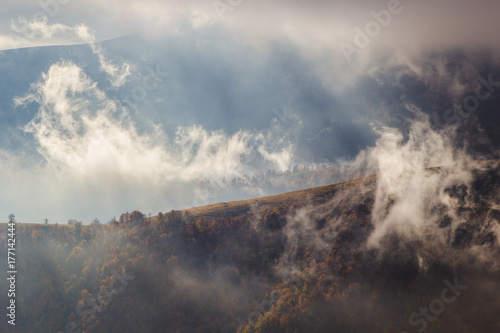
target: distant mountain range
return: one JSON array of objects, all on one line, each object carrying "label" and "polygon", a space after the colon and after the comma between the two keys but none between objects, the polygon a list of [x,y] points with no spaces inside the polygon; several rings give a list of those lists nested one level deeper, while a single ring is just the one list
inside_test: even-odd
[{"label": "distant mountain range", "polygon": [[[140,132],[151,131],[152,124],[161,124],[167,133],[174,134],[176,127],[198,124],[209,130],[225,129],[229,134],[241,130],[268,130],[277,117],[285,126],[279,134],[288,135],[296,147],[297,161],[318,163],[354,157],[360,151],[374,144],[376,136],[371,125],[374,120],[381,124],[405,130],[415,116],[407,110],[408,105],[413,105],[431,117],[432,124],[437,127],[453,124],[461,124],[457,144],[467,142],[473,151],[491,154],[497,154],[492,147],[500,144],[498,102],[500,68],[488,53],[463,50],[451,50],[436,54],[423,54],[420,60],[421,73],[417,73],[404,66],[394,67],[380,60],[378,71],[364,74],[354,82],[348,93],[339,94],[313,76],[306,60],[285,42],[271,50],[267,58],[253,58],[248,47],[230,37],[213,39],[209,30],[194,37],[172,36],[158,43],[136,36],[127,36],[100,43],[111,63],[119,64],[127,63],[132,67],[128,83],[118,89],[112,89],[100,68],[98,60],[88,45],[54,46],[0,51],[0,136],[3,149],[19,150],[34,153],[31,136],[22,132],[22,128],[36,116],[37,104],[14,109],[13,98],[23,96],[50,66],[61,61],[71,61],[84,69],[86,74],[112,99],[124,107]],[[482,88],[481,93],[489,96],[475,105],[474,91],[481,82],[491,82],[489,86]],[[465,88],[458,94],[446,79],[461,80]],[[444,76],[433,81],[427,79],[432,75],[437,75],[438,65],[442,67],[439,75]],[[469,112],[464,107],[467,101],[475,111]],[[454,110],[455,104],[461,107],[461,112]],[[258,79],[251,89],[246,87]],[[249,64],[242,68],[241,63]]]}]

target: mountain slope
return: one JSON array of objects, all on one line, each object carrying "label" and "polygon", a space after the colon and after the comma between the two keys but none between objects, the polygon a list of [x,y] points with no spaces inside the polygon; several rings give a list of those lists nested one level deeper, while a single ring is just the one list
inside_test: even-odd
[{"label": "mountain slope", "polygon": [[[366,332],[496,332],[500,329],[496,314],[500,311],[500,255],[499,238],[500,222],[500,171],[498,162],[491,161],[421,170],[407,170],[399,174],[381,174],[333,185],[253,200],[231,202],[171,212],[148,218],[138,211],[122,214],[119,220],[104,226],[95,223],[88,226],[77,223],[66,226],[18,226],[17,237],[19,329],[25,332],[53,331],[110,332]],[[428,192],[417,192],[415,182]],[[1,280],[0,287],[6,288],[6,282]],[[393,191],[386,191],[387,181]],[[0,265],[7,265],[2,256]]]},{"label": "mountain slope", "polygon": [[306,203],[315,205],[322,204],[333,198],[338,191],[351,187],[362,182],[375,181],[373,176],[369,178],[361,178],[336,184],[323,186],[302,190],[295,191],[283,194],[253,199],[236,201],[214,204],[186,209],[181,212],[188,214],[191,219],[203,217],[213,219],[226,216],[237,216],[251,213],[252,207],[261,206],[276,208],[282,208],[294,204],[300,203],[304,204]]}]

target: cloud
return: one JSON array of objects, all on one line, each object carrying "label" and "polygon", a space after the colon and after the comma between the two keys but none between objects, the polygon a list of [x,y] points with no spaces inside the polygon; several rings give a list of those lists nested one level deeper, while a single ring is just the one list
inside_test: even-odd
[{"label": "cloud", "polygon": [[12,19],[11,29],[29,40],[35,40],[48,42],[57,36],[59,40],[76,40],[88,44],[91,48],[93,52],[98,58],[101,70],[107,74],[113,87],[117,88],[125,84],[127,78],[130,74],[130,64],[124,63],[120,66],[115,65],[108,61],[106,58],[104,49],[96,43],[96,39],[94,34],[85,24],[80,24],[73,27],[57,23],[49,25],[47,16],[28,19],[24,17],[19,17],[16,21]]},{"label": "cloud", "polygon": [[[426,116],[419,114],[419,119],[413,122],[409,131],[407,139],[399,130],[392,128],[382,128],[378,130],[380,137],[377,141],[376,146],[368,151],[366,157],[368,161],[368,168],[378,175],[375,203],[372,214],[372,218],[375,229],[368,240],[368,246],[379,246],[382,238],[390,232],[394,232],[410,237],[423,237],[429,223],[434,223],[429,218],[428,214],[434,205],[446,204],[448,199],[445,194],[445,189],[452,186],[470,182],[472,178],[471,171],[475,165],[471,157],[456,148],[452,141],[452,132],[444,133],[433,130]],[[430,168],[436,167],[442,168],[438,173]]]},{"label": "cloud", "polygon": [[[142,2],[130,0],[74,2],[60,7],[57,15],[37,18],[22,18],[40,9],[35,1],[14,16],[12,1],[8,6],[10,27],[31,45],[83,42],[89,44],[98,59],[100,69],[111,83],[112,90],[107,91],[103,82],[94,82],[82,68],[69,61],[63,61],[51,66],[28,95],[18,100],[19,105],[33,103],[40,104],[37,116],[25,129],[36,139],[36,145],[48,169],[65,179],[88,184],[108,184],[107,197],[124,188],[117,183],[129,178],[146,193],[147,184],[162,184],[156,195],[163,196],[165,187],[180,188],[179,182],[190,182],[197,178],[235,177],[268,168],[287,169],[300,153],[303,163],[353,156],[373,141],[366,123],[383,113],[392,127],[385,128],[377,149],[383,157],[383,145],[390,145],[398,151],[406,143],[402,129],[408,122],[393,123],[411,115],[398,109],[399,103],[370,97],[393,88],[402,89],[409,76],[432,90],[444,91],[451,100],[474,87],[477,70],[475,66],[450,67],[450,58],[428,57],[431,53],[458,47],[475,48],[481,46],[498,50],[498,41],[491,39],[491,32],[498,24],[495,13],[499,5],[493,1],[484,1],[481,5],[446,1],[402,1],[403,10],[348,64],[339,46],[341,42],[353,43],[356,27],[363,29],[374,18],[370,11],[387,10],[388,1],[331,2],[243,1],[220,17],[210,1],[179,2],[152,0],[146,5]],[[128,80],[131,67],[126,63],[112,62],[97,40],[136,32],[151,40],[157,51],[156,60],[174,54],[170,69],[178,70],[178,81],[167,87],[175,92],[186,91],[162,119],[179,117],[186,109],[195,121],[167,131],[159,124],[150,124],[148,111],[136,110],[146,126],[132,122],[120,103],[114,99],[114,92]],[[269,105],[283,102],[282,96],[294,96],[294,108],[301,109],[299,136],[312,137],[310,144],[290,141],[286,134],[272,135],[264,128],[270,115],[247,110],[252,108],[270,110]],[[149,94],[165,102],[169,98],[161,88]],[[237,112],[249,114],[240,123],[221,114],[234,116]],[[202,98],[202,94],[215,96],[213,104]],[[0,36],[0,43],[6,43],[12,38],[5,34]],[[227,129],[231,123],[247,130]],[[149,55],[142,51],[132,54],[138,58]],[[120,44],[124,58],[131,54]],[[443,148],[453,145],[442,141]],[[397,89],[393,95],[405,95]],[[98,193],[94,190],[81,193]]]},{"label": "cloud", "polygon": [[20,17],[16,20],[12,20],[11,25],[11,30],[29,39],[49,39],[53,38],[57,34],[66,34],[73,29],[68,27],[62,24],[48,24],[48,18],[44,17],[29,19],[25,17]]},{"label": "cloud", "polygon": [[34,17],[19,16],[16,18],[10,18],[9,33],[3,36],[2,35],[2,40],[10,42],[3,45],[1,49],[13,49],[23,47],[32,47],[37,46],[75,44],[81,43],[83,41],[75,33],[75,29],[72,28],[60,23],[49,24],[48,16]]},{"label": "cloud", "polygon": [[[75,21],[86,22],[97,30],[100,37],[108,34],[106,30],[114,31],[118,36],[129,33],[137,33],[153,38],[179,32],[182,25],[190,25],[201,29],[217,25],[224,26],[230,31],[252,38],[252,43],[283,38],[303,46],[303,51],[309,54],[332,53],[341,54],[339,46],[341,41],[353,43],[356,25],[364,30],[367,23],[375,20],[372,12],[377,13],[388,9],[391,3],[398,3],[403,10],[398,14],[393,16],[390,22],[372,42],[369,48],[377,48],[377,45],[391,46],[400,50],[418,50],[438,47],[443,48],[463,46],[493,46],[498,50],[499,43],[491,37],[491,32],[498,30],[499,24],[496,18],[500,5],[495,0],[485,0],[478,3],[448,0],[438,1],[412,1],[404,0],[393,2],[386,0],[349,2],[345,1],[326,2],[322,1],[244,1],[224,2],[226,10],[222,16],[212,1],[194,0],[182,2],[154,0],[148,1],[147,6],[137,0],[126,0],[101,1],[93,0],[84,2],[74,1],[58,8],[57,15],[50,16],[51,20],[66,20],[70,17]],[[26,17],[44,9],[34,2],[29,8],[23,8]],[[11,19],[16,12],[15,9],[22,6],[7,5]],[[114,27],[108,26],[110,21]]]},{"label": "cloud", "polygon": [[106,58],[104,49],[99,45],[95,43],[96,39],[94,34],[90,30],[86,25],[80,25],[74,28],[74,29],[78,36],[84,41],[89,44],[94,54],[98,56],[100,66],[101,70],[105,72],[111,78],[110,80],[112,84],[115,88],[119,87],[125,84],[127,78],[130,74],[130,65],[124,62],[120,67],[109,62]]},{"label": "cloud", "polygon": [[375,146],[361,152],[353,165],[347,167],[353,172],[365,173],[366,177],[347,183],[339,184],[332,199],[321,205],[307,205],[289,212],[283,234],[287,240],[277,273],[283,278],[289,280],[295,276],[305,280],[302,271],[318,277],[322,274],[335,276],[335,272],[307,269],[312,262],[341,257],[345,262],[352,260],[369,270],[380,263],[398,266],[405,262],[404,271],[411,276],[409,267],[415,267],[415,273],[424,274],[442,264],[454,270],[466,267],[482,268],[497,273],[500,267],[498,257],[500,233],[500,197],[497,190],[500,183],[498,161],[476,161],[462,148],[458,148],[454,142],[457,128],[450,127],[440,130],[433,129],[427,116],[411,105],[406,105],[416,116],[406,131],[385,126],[374,126],[379,136]]},{"label": "cloud", "polygon": [[[500,239],[500,227],[490,216],[496,216],[500,198],[494,189],[499,185],[498,180],[495,175],[499,169],[495,163],[477,161],[463,148],[458,148],[454,141],[457,135],[455,127],[448,127],[442,130],[433,129],[426,115],[409,105],[417,116],[406,133],[394,128],[382,127],[377,128],[379,136],[375,146],[361,153],[358,157],[354,167],[367,170],[368,174],[376,174],[376,183],[373,194],[374,202],[371,211],[371,221],[373,228],[366,240],[366,250],[376,249],[391,257],[405,260],[404,248],[409,247],[418,260],[420,269],[425,270],[427,263],[439,261],[453,266],[458,262],[467,262],[472,257],[478,265],[483,264],[496,270],[498,269],[498,239]],[[340,195],[358,202],[357,189]],[[395,247],[403,252],[394,254],[395,239],[400,244]]]},{"label": "cloud", "polygon": [[[230,36],[264,53],[279,43],[289,42],[304,59],[311,63],[310,70],[326,87],[337,95],[341,95],[355,86],[357,80],[364,79],[364,75],[378,70],[388,57],[393,65],[407,67],[433,85],[432,74],[444,73],[445,67],[436,65],[430,73],[418,59],[427,52],[463,48],[500,50],[500,45],[497,40],[491,37],[491,31],[497,31],[500,27],[495,15],[500,8],[498,1],[486,0],[480,4],[448,0],[436,2],[426,1],[400,1],[401,13],[392,16],[387,26],[381,26],[380,32],[370,39],[369,45],[358,50],[351,63],[347,62],[340,46],[344,43],[354,44],[358,27],[362,32],[371,21],[378,24],[373,14],[387,11],[390,1],[329,2],[245,1],[228,3],[232,8],[221,17],[210,1],[188,1],[181,4],[174,1],[149,0],[147,6],[137,0],[121,1],[105,1],[73,2],[67,6],[62,6],[57,16],[40,18],[33,20],[23,19],[12,26],[18,30],[28,30],[32,43],[47,43],[46,37],[51,36],[56,44],[67,32],[59,22],[71,18],[73,22],[84,22],[96,32],[93,41],[135,33],[149,39],[161,41],[163,36],[190,35],[193,31],[214,33],[214,38],[224,39]],[[454,77],[449,89],[457,95],[464,90],[462,77]],[[102,68],[110,73],[117,70],[103,64]],[[72,35],[72,40],[81,40],[80,36]],[[121,68],[122,75],[127,73],[127,68]],[[116,85],[122,82],[117,74]],[[5,34],[2,39],[10,38]],[[113,30],[113,36],[108,35]],[[434,83],[441,85],[441,81]]]},{"label": "cloud", "polygon": [[[287,140],[275,140],[263,132],[239,131],[231,135],[220,130],[208,131],[198,125],[177,128],[176,133],[165,133],[159,125],[153,126],[149,132],[139,133],[120,103],[111,99],[86,74],[82,68],[71,62],[63,61],[51,66],[38,82],[32,85],[31,92],[15,100],[17,107],[35,103],[39,105],[36,117],[25,127],[25,131],[33,135],[37,145],[37,151],[43,156],[44,162],[41,166],[30,166],[35,173],[28,178],[34,186],[50,188],[50,195],[38,199],[38,206],[45,200],[51,201],[58,197],[65,212],[54,214],[59,218],[65,214],[81,214],[89,220],[92,214],[101,214],[105,212],[110,216],[140,205],[149,209],[163,209],[167,206],[178,208],[186,203],[183,197],[196,190],[199,181],[206,179],[218,180],[224,178],[240,177],[265,168],[288,169],[293,161],[293,147]],[[87,207],[97,206],[96,210],[85,212],[81,209],[75,209],[75,197],[85,197]],[[18,168],[20,173],[28,173],[27,168],[13,162],[12,158],[5,156],[11,167],[3,172],[13,173]],[[47,207],[29,216],[49,214],[51,210]],[[244,158],[256,152],[251,164]],[[109,208],[101,207],[99,203],[110,201]],[[7,202],[20,198],[14,195]],[[54,186],[46,185],[50,178]]]}]

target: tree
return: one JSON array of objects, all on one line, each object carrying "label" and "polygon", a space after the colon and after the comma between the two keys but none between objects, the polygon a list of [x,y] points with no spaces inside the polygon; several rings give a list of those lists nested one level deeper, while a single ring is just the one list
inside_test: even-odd
[{"label": "tree", "polygon": [[286,218],[284,217],[284,213],[279,211],[275,208],[272,211],[267,214],[264,218],[264,225],[273,231],[280,230],[286,225]]},{"label": "tree", "polygon": [[48,220],[46,217],[44,220],[44,224],[48,224]]},{"label": "tree", "polygon": [[138,224],[142,224],[144,220],[144,215],[139,211],[138,210],[134,210],[130,215],[130,219],[131,223],[135,225]]},{"label": "tree", "polygon": [[41,236],[41,231],[39,225],[37,225],[33,230],[31,234],[31,236],[32,240],[36,242]]},{"label": "tree", "polygon": [[113,217],[110,221],[107,222],[107,224],[114,226],[118,225],[119,223],[117,219],[115,218],[117,217]]},{"label": "tree", "polygon": [[15,215],[14,214],[10,214],[9,217],[9,223],[13,223],[16,222],[15,217]]},{"label": "tree", "polygon": [[68,220],[67,224],[70,225],[74,225],[78,222],[77,221],[76,219],[72,219]]},{"label": "tree", "polygon": [[74,225],[74,228],[75,236],[78,238],[76,239],[80,239],[80,236],[82,232],[82,222],[76,222]]},{"label": "tree", "polygon": [[122,224],[131,222],[130,221],[130,215],[127,211],[126,213],[121,214],[119,219],[119,223]]}]

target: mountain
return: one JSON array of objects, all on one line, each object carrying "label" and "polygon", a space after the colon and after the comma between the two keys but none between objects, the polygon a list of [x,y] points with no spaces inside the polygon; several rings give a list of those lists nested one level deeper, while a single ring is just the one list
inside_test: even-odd
[{"label": "mountain", "polygon": [[[27,332],[367,332],[497,332],[500,327],[496,315],[500,310],[499,266],[500,196],[500,161],[481,161],[388,175],[383,173],[337,184],[255,199],[223,203],[164,213],[148,218],[138,211],[122,214],[119,219],[103,225],[96,221],[88,226],[72,220],[66,225],[17,225],[16,258],[17,266],[17,329]],[[385,190],[389,181],[398,192]],[[5,291],[8,283],[3,278],[0,287]],[[0,266],[6,267],[6,257],[1,257]],[[7,247],[5,238],[0,238],[1,247]],[[2,321],[2,330],[6,330],[6,321]],[[428,185],[427,193],[419,192]],[[419,189],[412,186],[417,181]]]},{"label": "mountain", "polygon": [[[404,141],[410,138],[414,123],[426,117],[428,132],[436,132],[448,141],[448,149],[464,149],[476,159],[498,158],[500,69],[494,53],[466,48],[423,52],[410,62],[388,53],[372,59],[359,71],[333,59],[321,65],[295,47],[291,40],[280,40],[258,52],[252,43],[215,27],[170,34],[159,39],[130,35],[89,45],[62,45],[0,51],[0,172],[7,195],[1,195],[0,215],[6,216],[14,211],[25,221],[65,221],[73,217],[88,223],[95,217],[106,219],[133,206],[147,213],[276,194],[342,181],[353,177],[319,177],[305,171],[298,182],[287,176],[274,177],[273,173],[285,173],[301,165],[311,169],[349,164],[378,144],[382,135],[397,129]],[[221,189],[210,195],[199,189],[205,184]],[[127,78],[122,85],[113,85],[122,72]],[[323,70],[338,62],[333,69],[326,74]],[[418,140],[434,139],[432,135]]]}]

